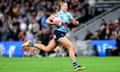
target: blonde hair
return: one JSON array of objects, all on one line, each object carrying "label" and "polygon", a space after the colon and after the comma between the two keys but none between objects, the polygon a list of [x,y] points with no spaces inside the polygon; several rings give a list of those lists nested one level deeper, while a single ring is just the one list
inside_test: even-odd
[{"label": "blonde hair", "polygon": [[60,7],[64,5],[65,4],[67,4],[67,2],[61,2],[60,5]]}]

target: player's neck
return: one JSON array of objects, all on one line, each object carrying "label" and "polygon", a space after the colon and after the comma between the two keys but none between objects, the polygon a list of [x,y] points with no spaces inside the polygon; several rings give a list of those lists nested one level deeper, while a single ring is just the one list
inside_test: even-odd
[{"label": "player's neck", "polygon": [[67,11],[62,10],[60,11],[65,13]]}]

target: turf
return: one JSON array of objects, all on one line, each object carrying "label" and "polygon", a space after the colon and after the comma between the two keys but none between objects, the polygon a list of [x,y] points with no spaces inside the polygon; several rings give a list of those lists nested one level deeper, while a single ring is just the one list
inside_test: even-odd
[{"label": "turf", "polygon": [[[72,67],[71,62],[68,57],[56,57],[52,58],[46,57],[42,58],[30,57],[12,58],[2,57],[0,57],[0,72],[73,72],[73,68]],[[120,72],[120,57],[77,57],[77,61],[78,63],[87,67],[86,70],[85,70],[79,72]]]}]

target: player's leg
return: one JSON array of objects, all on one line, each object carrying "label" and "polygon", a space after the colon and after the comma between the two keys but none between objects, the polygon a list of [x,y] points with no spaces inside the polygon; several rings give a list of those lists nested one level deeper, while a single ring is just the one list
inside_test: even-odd
[{"label": "player's leg", "polygon": [[55,40],[53,38],[46,47],[45,45],[44,45],[40,43],[41,44],[35,44],[34,47],[38,48],[46,52],[48,52],[54,49],[56,46],[57,45]]},{"label": "player's leg", "polygon": [[85,69],[85,67],[81,66],[78,65],[75,58],[75,53],[74,48],[72,44],[66,37],[63,37],[59,39],[58,42],[64,46],[64,47],[68,49],[70,59],[71,59],[73,66],[75,70],[74,69],[75,72],[79,70]]},{"label": "player's leg", "polygon": [[28,56],[32,56],[34,53],[36,49],[37,48],[31,47],[30,48],[28,52]]},{"label": "player's leg", "polygon": [[56,42],[53,38],[46,47],[44,44],[40,43],[34,43],[30,41],[25,41],[27,42],[23,43],[22,47],[27,47],[25,46],[31,47],[35,47],[44,51],[48,52],[55,48],[56,46]]},{"label": "player's leg", "polygon": [[37,48],[29,47],[25,47],[21,49],[27,53],[24,55],[28,56],[32,56],[34,52],[36,49]]}]

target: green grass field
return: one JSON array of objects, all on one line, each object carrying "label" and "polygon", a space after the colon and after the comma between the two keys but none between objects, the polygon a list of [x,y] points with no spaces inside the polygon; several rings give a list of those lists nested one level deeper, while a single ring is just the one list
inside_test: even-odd
[{"label": "green grass field", "polygon": [[[42,58],[30,57],[14,58],[0,57],[0,72],[73,72],[73,68],[72,67],[71,62],[68,57],[58,57],[50,58],[46,57]],[[77,57],[77,59],[78,63],[87,67],[87,69],[79,72],[120,72],[120,57]]]}]

